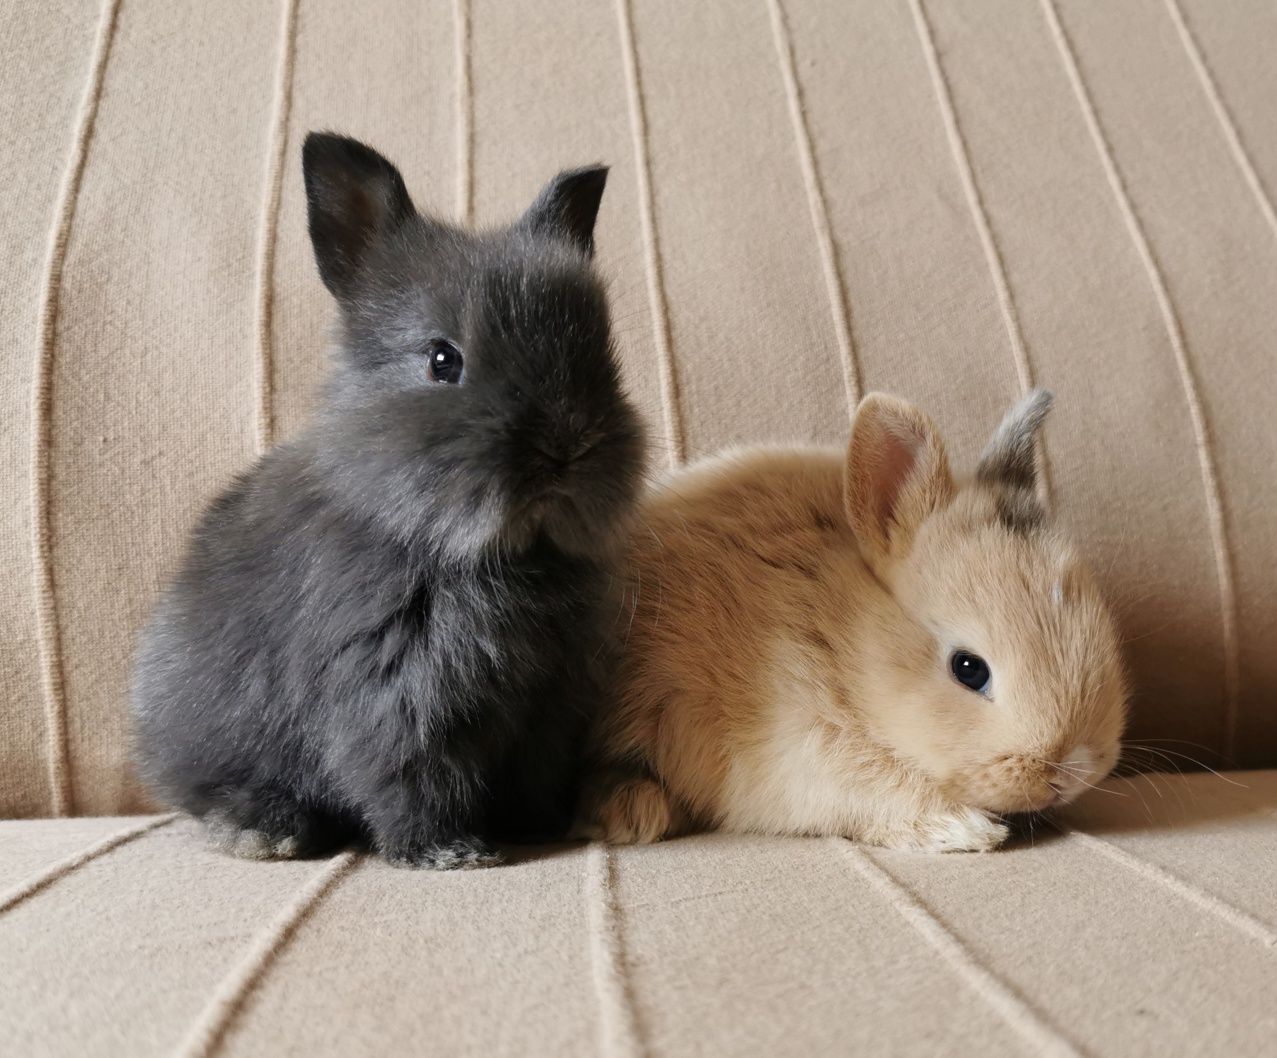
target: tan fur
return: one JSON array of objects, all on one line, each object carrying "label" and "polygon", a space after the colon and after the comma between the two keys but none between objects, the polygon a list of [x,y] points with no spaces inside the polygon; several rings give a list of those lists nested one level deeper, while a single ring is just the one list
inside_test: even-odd
[{"label": "tan fur", "polygon": [[[873,394],[858,409],[848,454],[822,449],[759,449],[731,452],[679,472],[647,500],[633,543],[617,706],[600,721],[595,748],[601,764],[585,803],[585,829],[622,842],[655,840],[692,824],[750,832],[843,835],[886,846],[939,850],[996,848],[1007,832],[989,813],[1037,809],[1104,776],[1116,760],[1124,719],[1126,691],[1114,626],[1089,574],[1063,539],[1048,528],[1018,529],[999,514],[999,502],[1024,492],[976,481],[955,487],[942,443],[929,419],[902,401]],[[988,661],[994,674],[991,701],[955,682],[947,662],[955,647],[974,651]]]}]

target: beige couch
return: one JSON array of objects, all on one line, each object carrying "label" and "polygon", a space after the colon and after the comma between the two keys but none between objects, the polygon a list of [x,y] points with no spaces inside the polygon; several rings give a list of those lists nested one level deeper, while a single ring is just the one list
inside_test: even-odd
[{"label": "beige couch", "polygon": [[0,1052],[6,1055],[295,1054],[1272,1054],[1277,1046],[1277,771],[1117,780],[1076,807],[1067,836],[1046,833],[993,856],[932,858],[870,852],[844,842],[701,837],[645,849],[561,848],[463,877],[402,873],[368,860],[247,864],[205,852],[190,822],[125,816],[155,810],[129,773],[125,698],[131,641],[201,504],[228,476],[303,421],[322,370],[328,300],[309,259],[297,151],[307,129],[332,126],[365,137],[400,163],[418,202],[484,222],[510,216],[556,168],[601,158],[614,166],[598,229],[627,377],[669,464],[747,439],[841,440],[852,400],[871,388],[905,393],[933,412],[965,461],[1014,395],[1036,383],[1059,394],[1046,448],[1053,503],[1104,577],[1128,636],[1140,762],[1259,769],[1277,764],[1277,73],[1277,9],[1265,0],[526,0],[216,0],[19,0],[1,9],[0,291],[0,676],[0,982]]}]

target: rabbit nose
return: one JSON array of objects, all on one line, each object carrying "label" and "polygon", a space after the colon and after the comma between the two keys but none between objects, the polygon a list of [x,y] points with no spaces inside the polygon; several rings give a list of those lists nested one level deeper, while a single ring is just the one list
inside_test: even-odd
[{"label": "rabbit nose", "polygon": [[576,460],[589,453],[603,438],[604,434],[598,431],[580,433],[574,437],[571,452],[571,459]]},{"label": "rabbit nose", "polygon": [[523,427],[531,445],[549,458],[558,461],[569,462],[578,457],[586,446],[585,441],[591,430],[592,420],[590,415],[565,398],[561,398],[548,404],[535,415],[530,415],[524,422]]},{"label": "rabbit nose", "polygon": [[564,437],[556,440],[545,440],[534,445],[535,450],[546,460],[557,468],[566,468],[588,453],[594,447],[595,439],[588,437]]},{"label": "rabbit nose", "polygon": [[568,465],[571,460],[571,454],[567,447],[556,442],[552,439],[546,438],[533,443],[531,447],[549,467],[560,469]]},{"label": "rabbit nose", "polygon": [[555,430],[552,436],[545,439],[546,446],[559,455],[563,462],[571,463],[588,453],[601,438],[599,431],[594,429],[591,417],[583,411],[572,411],[563,415],[559,429]]},{"label": "rabbit nose", "polygon": [[565,468],[587,453],[597,441],[597,437],[566,431],[562,431],[538,437],[531,442],[531,447],[545,460],[556,468]]},{"label": "rabbit nose", "polygon": [[1051,786],[1057,791],[1059,802],[1068,803],[1075,799],[1091,785],[1091,779],[1096,770],[1096,758],[1087,746],[1076,744],[1061,756],[1055,767],[1057,775],[1051,782]]}]

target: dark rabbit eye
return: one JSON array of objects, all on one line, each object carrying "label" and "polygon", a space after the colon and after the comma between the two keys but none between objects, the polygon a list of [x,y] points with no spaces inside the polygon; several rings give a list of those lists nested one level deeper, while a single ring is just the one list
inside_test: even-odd
[{"label": "dark rabbit eye", "polygon": [[977,655],[964,651],[956,651],[951,656],[949,662],[950,671],[956,680],[965,687],[978,693],[987,695],[991,681],[991,672],[987,663]]},{"label": "dark rabbit eye", "polygon": [[427,350],[429,375],[432,381],[454,384],[461,380],[463,369],[463,355],[451,342],[440,340],[431,343]]}]

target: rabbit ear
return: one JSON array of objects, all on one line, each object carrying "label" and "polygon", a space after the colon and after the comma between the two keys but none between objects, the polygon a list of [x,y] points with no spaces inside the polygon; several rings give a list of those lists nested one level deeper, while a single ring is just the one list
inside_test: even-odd
[{"label": "rabbit ear", "polygon": [[871,567],[908,552],[919,526],[928,515],[948,505],[954,494],[954,485],[944,445],[932,420],[904,400],[872,392],[861,401],[854,419],[845,475],[845,499],[848,518]]},{"label": "rabbit ear", "polygon": [[311,132],[303,145],[303,170],[308,209],[309,230],[320,274],[327,288],[341,301],[351,297],[356,278],[369,248],[379,236],[397,227],[415,211],[399,171],[377,152],[354,139],[333,134]]},{"label": "rabbit ear", "polygon": [[546,185],[517,224],[527,230],[567,239],[588,255],[593,255],[593,232],[608,174],[608,166],[596,165],[561,172]]},{"label": "rabbit ear", "polygon": [[1036,459],[1036,441],[1053,401],[1053,394],[1045,390],[1034,390],[1012,408],[1006,415],[986,447],[977,468],[976,479],[996,492],[1000,519],[1011,529],[1030,528],[1039,523],[1046,514],[1037,496],[1038,473]]}]

